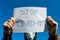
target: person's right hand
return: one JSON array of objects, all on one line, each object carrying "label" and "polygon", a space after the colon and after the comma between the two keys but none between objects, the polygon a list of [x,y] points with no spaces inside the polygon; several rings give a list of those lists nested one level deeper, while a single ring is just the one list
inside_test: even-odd
[{"label": "person's right hand", "polygon": [[10,19],[3,24],[4,28],[4,33],[6,34],[10,34],[12,30],[12,27],[15,22],[15,20],[16,19],[12,18]]}]

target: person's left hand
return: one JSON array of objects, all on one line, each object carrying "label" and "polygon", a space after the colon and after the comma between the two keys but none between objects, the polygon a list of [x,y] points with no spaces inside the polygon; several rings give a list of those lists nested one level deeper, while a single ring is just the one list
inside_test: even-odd
[{"label": "person's left hand", "polygon": [[56,34],[58,25],[57,22],[52,19],[51,16],[48,16],[46,20],[47,24],[47,27],[50,34],[54,36],[54,35],[58,35]]}]

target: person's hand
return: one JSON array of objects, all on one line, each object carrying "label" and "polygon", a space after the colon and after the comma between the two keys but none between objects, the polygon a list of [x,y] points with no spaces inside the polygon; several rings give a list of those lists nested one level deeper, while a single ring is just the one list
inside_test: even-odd
[{"label": "person's hand", "polygon": [[52,16],[48,16],[46,20],[47,24],[47,27],[50,34],[54,36],[55,35],[56,35],[58,25],[57,22],[54,21],[51,17]]},{"label": "person's hand", "polygon": [[9,34],[11,33],[13,24],[15,23],[15,19],[13,18],[10,19],[3,24],[4,28],[4,33],[8,35]]}]

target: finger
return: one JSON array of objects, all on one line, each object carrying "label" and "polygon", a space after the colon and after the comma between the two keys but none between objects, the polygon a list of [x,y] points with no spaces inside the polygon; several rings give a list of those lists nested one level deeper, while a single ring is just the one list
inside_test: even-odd
[{"label": "finger", "polygon": [[57,22],[55,21],[51,18],[51,20],[50,20],[52,25],[55,27],[58,26]]},{"label": "finger", "polygon": [[17,21],[15,19],[11,17],[12,22],[15,23]]},{"label": "finger", "polygon": [[51,17],[52,16],[48,16],[46,20],[48,21],[46,22],[50,24],[53,25],[54,21]]},{"label": "finger", "polygon": [[12,24],[9,22],[4,23],[8,25],[9,25],[10,28],[12,28]]},{"label": "finger", "polygon": [[6,23],[11,27],[12,27],[12,24],[10,22]]},{"label": "finger", "polygon": [[10,22],[13,26],[13,23],[11,19],[7,21]]},{"label": "finger", "polygon": [[57,28],[55,29],[58,29],[58,24],[59,23],[55,22],[54,21],[53,26]]},{"label": "finger", "polygon": [[48,23],[51,19],[52,21],[54,20],[50,17],[52,16],[48,16],[46,20],[47,20]]},{"label": "finger", "polygon": [[58,23],[53,20],[51,16],[48,16],[47,19],[47,24],[51,26],[59,28],[58,27]]},{"label": "finger", "polygon": [[8,24],[4,23],[4,27],[6,27],[10,29],[10,26]]}]

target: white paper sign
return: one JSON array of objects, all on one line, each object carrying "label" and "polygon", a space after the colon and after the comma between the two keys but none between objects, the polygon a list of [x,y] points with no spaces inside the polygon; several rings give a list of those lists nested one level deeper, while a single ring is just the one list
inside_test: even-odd
[{"label": "white paper sign", "polygon": [[45,7],[21,7],[17,8],[14,8],[14,17],[16,21],[16,22],[13,27],[13,32],[19,33],[20,32],[44,32],[46,21],[47,12],[47,8]]}]

